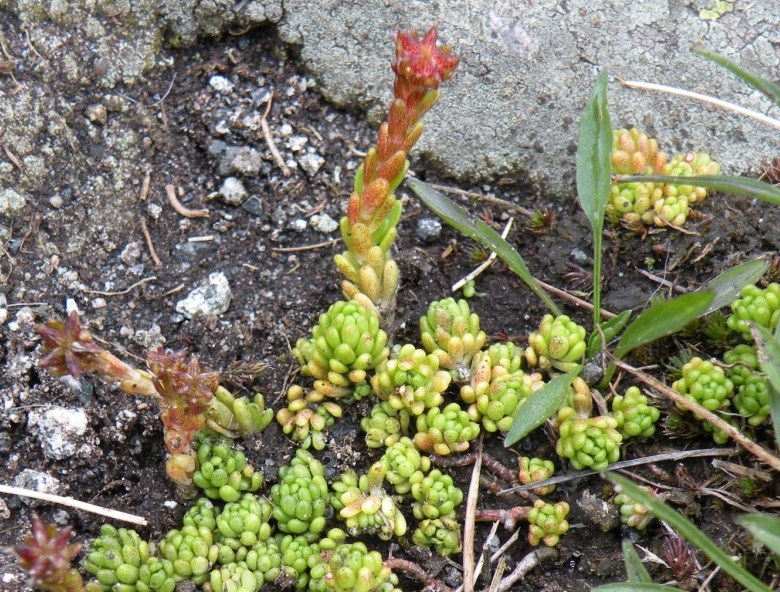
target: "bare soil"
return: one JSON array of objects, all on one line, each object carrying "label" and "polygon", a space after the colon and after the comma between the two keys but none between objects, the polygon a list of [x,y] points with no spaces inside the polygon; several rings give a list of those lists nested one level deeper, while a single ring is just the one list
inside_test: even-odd
[{"label": "bare soil", "polygon": [[[150,159],[151,190],[146,202],[140,201],[142,169],[134,187],[101,204],[83,189],[109,165],[110,147],[84,142],[89,169],[52,171],[49,192],[70,195],[58,209],[43,196],[23,217],[12,220],[14,237],[0,258],[10,318],[0,328],[0,386],[4,407],[0,423],[0,483],[10,484],[26,468],[58,478],[61,494],[147,517],[150,525],[139,533],[156,540],[177,525],[187,505],[164,474],[165,450],[156,406],[85,379],[74,389],[34,366],[41,353],[33,325],[64,314],[65,298],[75,298],[94,334],[122,357],[141,365],[146,345],[157,345],[155,324],[169,348],[190,350],[210,369],[225,370],[259,362],[266,371],[248,378],[228,373],[225,380],[238,393],[260,391],[277,410],[295,367],[289,348],[340,295],[333,257],[342,245],[327,242],[339,234],[293,229],[290,222],[324,212],[339,220],[361,151],[371,145],[374,134],[362,114],[336,110],[324,102],[294,55],[266,29],[204,44],[177,55],[175,81],[164,101],[154,106],[153,98],[172,71],[145,86],[122,91],[135,100],[123,118],[135,122]],[[693,289],[731,265],[780,249],[779,210],[744,200],[713,195],[688,224],[690,235],[662,229],[643,236],[616,227],[605,238],[605,308],[615,312],[645,307],[651,298],[670,293],[670,288],[639,273],[648,269],[676,288]],[[513,589],[580,592],[596,584],[624,580],[620,543],[626,537],[660,556],[665,532],[657,522],[642,534],[620,527],[603,533],[576,503],[586,490],[606,500],[610,495],[608,483],[596,477],[564,483],[550,498],[571,503],[571,531],[561,539],[558,558],[541,565]],[[733,499],[752,508],[777,504],[778,482],[766,484],[748,499],[734,477],[713,468],[711,459],[691,459],[635,471],[650,482],[683,493],[677,504],[727,550],[747,557],[752,571],[765,574],[772,568],[733,524]],[[402,189],[406,204],[397,243],[403,281],[398,299],[396,342],[418,342],[417,320],[430,301],[448,296],[451,284],[474,268],[473,244],[447,227],[433,243],[422,243],[415,231],[418,219],[432,215]],[[492,186],[461,189],[485,192],[529,209],[550,208],[556,220],[543,234],[528,232],[526,217],[518,216],[510,238],[537,277],[563,289],[588,291],[591,264],[572,251],[590,252],[590,233],[573,196],[535,202],[516,179],[500,179]],[[522,343],[546,310],[508,269],[497,263],[476,281],[481,296],[470,301],[491,339]],[[84,408],[90,422],[79,452],[60,461],[47,459],[27,423],[30,411],[52,405]],[[74,527],[76,539],[85,543],[99,531],[100,517],[7,496],[0,545],[17,544],[28,530],[33,514]],[[221,184],[213,141],[259,149],[264,163],[259,176],[241,178],[251,197],[241,208],[208,198]],[[298,168],[286,179],[272,159],[260,132],[230,118],[241,105],[245,114],[264,111],[263,94],[275,91],[268,121],[286,160],[301,156],[291,150],[290,137],[304,136],[325,162],[313,177]],[[329,450],[321,455],[332,477],[347,466],[365,470],[378,453],[365,448],[358,420],[370,407],[365,403],[347,409],[345,418],[329,431]],[[234,293],[229,311],[218,317],[185,319],[175,313],[175,303],[212,272],[225,272]],[[263,472],[269,485],[296,448],[273,422],[260,437],[244,443],[251,463]],[[708,436],[693,423],[688,431],[671,434],[662,429],[651,441],[625,446],[624,458],[713,445]],[[562,466],[547,435],[539,432],[508,451],[498,437],[485,438],[485,450],[514,470],[518,454],[546,456]],[[209,218],[184,219],[168,205],[163,187],[168,182],[182,188],[187,208],[209,208]],[[664,363],[683,344],[670,340],[643,352],[636,363],[658,365],[656,374],[665,376]],[[11,557],[1,554],[0,589],[23,590],[23,580]],[[500,227],[505,223],[507,211],[476,200],[459,199],[464,206]],[[459,583],[458,571],[446,562],[424,561],[429,572],[454,586]],[[523,500],[483,492],[478,507],[509,507]],[[129,266],[119,257],[128,243],[142,241],[141,257]],[[218,73],[235,84],[228,97],[214,91],[208,80]],[[155,268],[140,230],[145,219],[162,266]],[[530,550],[523,533],[508,554],[510,568]],[[449,470],[465,491],[472,471],[469,466]],[[708,589],[729,591],[739,588],[717,574]],[[422,161],[412,163],[418,177],[441,181]],[[668,568],[650,563],[650,571],[662,582],[673,578]],[[71,91],[85,107],[96,99],[89,89]],[[589,314],[561,302],[569,313],[589,326]],[[693,332],[689,345],[719,356]],[[755,467],[749,455],[736,452],[729,461]],[[396,556],[418,558],[414,550],[393,546]],[[754,436],[771,447],[771,433],[758,429]],[[476,534],[479,549],[489,529],[481,524]],[[420,589],[419,583],[402,579],[403,590]],[[149,203],[161,206],[159,219],[150,214]],[[73,122],[77,134],[92,123]],[[370,542],[386,556],[391,547]],[[702,557],[703,576],[713,570]],[[204,236],[214,237],[204,243],[187,240]],[[500,529],[497,536],[504,542],[510,534]],[[289,138],[279,130],[291,125]]]}]

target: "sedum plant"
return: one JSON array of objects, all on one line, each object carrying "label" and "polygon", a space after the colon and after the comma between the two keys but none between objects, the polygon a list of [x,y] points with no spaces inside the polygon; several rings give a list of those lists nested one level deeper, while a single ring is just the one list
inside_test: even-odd
[{"label": "sedum plant", "polygon": [[587,349],[585,328],[573,321],[566,315],[555,316],[548,314],[543,317],[538,330],[529,335],[529,346],[524,353],[530,365],[545,370],[551,367],[562,372],[568,372],[577,366],[582,359]]},{"label": "sedum plant", "polygon": [[272,487],[271,492],[273,503],[273,515],[281,532],[304,536],[308,540],[315,540],[325,527],[325,513],[329,497],[329,490],[322,464],[309,452],[303,449],[298,449],[295,456],[287,466],[281,468],[279,472],[280,481]]},{"label": "sedum plant", "polygon": [[649,404],[647,398],[636,385],[627,389],[624,395],[615,395],[611,403],[611,416],[615,418],[618,430],[624,439],[632,437],[648,438],[655,433],[655,424],[660,416],[660,411],[655,407]]},{"label": "sedum plant", "polygon": [[81,551],[81,545],[77,543],[70,543],[71,527],[60,530],[54,525],[46,525],[37,515],[33,521],[30,532],[25,538],[22,544],[16,546],[11,549],[19,564],[28,574],[33,585],[45,592],[83,592],[85,589],[82,578],[77,569],[71,563]]}]

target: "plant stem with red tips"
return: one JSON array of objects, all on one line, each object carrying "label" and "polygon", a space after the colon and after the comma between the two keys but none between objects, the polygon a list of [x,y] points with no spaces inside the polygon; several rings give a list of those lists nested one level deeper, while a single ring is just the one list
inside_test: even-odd
[{"label": "plant stem with red tips", "polygon": [[83,592],[85,588],[80,574],[72,565],[72,561],[79,553],[82,545],[69,543],[71,531],[70,526],[60,530],[54,525],[46,525],[36,516],[30,532],[22,544],[11,549],[17,557],[19,564],[29,575],[34,586],[45,592]]}]

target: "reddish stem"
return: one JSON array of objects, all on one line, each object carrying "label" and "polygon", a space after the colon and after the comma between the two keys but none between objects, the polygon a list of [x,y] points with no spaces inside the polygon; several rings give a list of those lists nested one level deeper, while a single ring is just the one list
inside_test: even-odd
[{"label": "reddish stem", "polygon": [[[503,480],[511,484],[519,483],[516,473],[506,467],[499,461],[485,452],[482,452],[482,464],[484,468]],[[476,462],[477,458],[478,452],[475,452],[455,457],[445,456],[433,456],[434,463],[443,467],[456,467],[472,465]]]},{"label": "reddish stem", "polygon": [[507,509],[497,509],[477,510],[475,521],[492,522],[501,522],[506,529],[511,531],[515,530],[518,522],[527,518],[528,513],[531,508],[527,506],[517,506]]},{"label": "reddish stem", "polygon": [[438,580],[431,576],[418,564],[408,560],[390,557],[383,563],[392,570],[401,572],[425,585],[425,590],[430,590],[434,592],[453,592],[453,590]]}]

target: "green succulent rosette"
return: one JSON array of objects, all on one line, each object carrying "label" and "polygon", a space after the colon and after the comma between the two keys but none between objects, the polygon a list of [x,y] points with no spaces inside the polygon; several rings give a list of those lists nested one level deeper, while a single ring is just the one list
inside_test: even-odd
[{"label": "green succulent rosette", "polygon": [[740,295],[731,305],[732,314],[727,320],[727,325],[733,330],[740,333],[746,341],[752,341],[752,335],[750,331],[750,324],[756,324],[773,331],[777,325],[780,314],[780,283],[770,283],[766,288],[761,289],[754,285],[747,285],[742,288]]},{"label": "green succulent rosette", "polygon": [[369,551],[363,542],[338,545],[330,554],[327,563],[327,569],[324,577],[327,589],[339,592],[374,592],[387,590],[386,586],[390,584],[390,591],[395,586],[397,580],[391,570],[385,566],[381,556],[377,551]]},{"label": "green succulent rosette", "polygon": [[427,475],[421,478],[417,478],[412,485],[411,492],[415,502],[413,506],[413,513],[418,520],[442,518],[444,517],[455,518],[455,509],[463,500],[464,494],[454,483],[452,477],[442,473],[439,469],[434,469]]},{"label": "green succulent rosette", "polygon": [[578,417],[574,408],[566,407],[559,410],[557,417],[559,436],[556,446],[557,453],[562,457],[568,458],[575,469],[582,469],[603,470],[610,464],[619,460],[622,437],[617,429],[617,420],[610,416],[601,416],[585,418]]},{"label": "green succulent rosette", "polygon": [[[674,382],[672,387],[685,398],[697,403],[709,411],[723,410],[730,406],[730,398],[734,390],[734,384],[725,374],[724,369],[710,361],[705,361],[698,357],[694,357],[682,367],[682,378]],[[680,411],[685,410],[677,406]]]},{"label": "green succulent rosette", "polygon": [[221,437],[209,437],[199,432],[194,448],[197,453],[198,467],[193,476],[193,482],[209,497],[213,499],[221,499],[227,502],[237,501],[243,492],[250,492],[257,491],[264,483],[263,475],[248,464],[244,452],[234,448],[230,441]]},{"label": "green succulent rosette", "polygon": [[454,380],[465,383],[469,377],[469,368],[473,357],[481,350],[487,338],[485,332],[480,329],[480,322],[477,314],[471,312],[468,302],[464,300],[456,300],[452,297],[430,303],[426,316],[420,318],[421,339],[424,349],[438,358],[440,367],[452,371]]},{"label": "green succulent rosette", "polygon": [[745,417],[750,425],[757,426],[765,422],[770,414],[770,392],[766,377],[762,374],[751,370],[743,366],[736,366],[728,371],[728,376],[735,385],[736,392],[733,398],[734,406],[741,416]]},{"label": "green succulent rosette", "polygon": [[622,128],[613,130],[613,147],[611,157],[612,170],[614,174],[625,175],[640,175],[659,174],[663,171],[667,161],[667,155],[659,150],[657,140],[649,137],[643,132],[636,128],[626,129]]},{"label": "green succulent rosette", "polygon": [[365,440],[368,447],[373,448],[387,447],[394,443],[399,441],[401,437],[409,434],[410,413],[407,409],[397,410],[387,401],[380,401],[372,407],[370,415],[361,419],[361,427],[366,434]]},{"label": "green succulent rosette", "polygon": [[348,533],[354,536],[362,534],[376,535],[383,540],[388,540],[394,536],[402,537],[407,531],[407,521],[397,506],[395,499],[387,494],[381,487],[383,479],[382,471],[377,471],[375,467],[366,475],[358,476],[353,469],[348,469],[332,485],[331,505],[338,513],[339,518],[345,521],[345,526]]},{"label": "green succulent rosette", "polygon": [[293,585],[296,590],[305,590],[309,582],[309,571],[310,565],[316,564],[319,558],[319,548],[316,542],[310,542],[305,536],[288,534],[286,535],[277,535],[276,542],[281,553],[282,573],[280,581],[284,580]]},{"label": "green succulent rosette", "polygon": [[236,563],[231,563],[218,567],[210,572],[208,581],[204,583],[203,588],[204,592],[258,592],[264,584],[263,580],[256,575],[253,571],[244,565]]},{"label": "green succulent rosette", "polygon": [[415,445],[420,451],[444,455],[468,450],[471,441],[478,437],[480,430],[480,426],[471,420],[468,413],[462,410],[457,403],[451,403],[442,409],[436,408],[431,409],[425,414],[418,417],[416,422],[417,430],[413,440]]},{"label": "green succulent rosette", "polygon": [[[555,470],[554,465],[551,460],[524,456],[519,458],[519,467],[518,480],[524,485],[540,482],[550,478],[554,475]],[[556,489],[555,484],[544,487],[539,487],[532,490],[536,495],[542,496],[550,494]]]},{"label": "green succulent rosette", "polygon": [[216,527],[217,531],[216,542],[220,547],[225,546],[238,554],[235,558],[225,561],[223,553],[229,553],[225,550],[220,549],[222,562],[243,561],[246,551],[240,548],[250,548],[260,541],[266,541],[271,537],[273,529],[269,522],[272,512],[272,505],[264,498],[248,493],[243,495],[239,501],[226,504],[222,511],[216,518]]},{"label": "green succulent rosette", "polygon": [[[664,168],[662,175],[688,177],[699,175],[716,175],[720,173],[720,166],[706,153],[686,152],[688,153],[676,155]],[[664,195],[684,196],[690,205],[703,201],[707,195],[706,188],[691,184],[687,185],[677,184],[665,184],[664,189]]]},{"label": "green succulent rosette", "polygon": [[183,524],[193,526],[197,528],[204,527],[212,531],[216,530],[216,519],[220,512],[219,508],[215,506],[211,500],[207,498],[199,498],[194,505],[189,508],[184,515],[182,521]]},{"label": "green succulent rosette", "polygon": [[568,531],[569,525],[567,518],[570,508],[566,502],[559,502],[552,504],[540,500],[536,500],[533,507],[529,510],[527,519],[529,523],[528,539],[531,546],[537,546],[541,543],[548,547],[552,547],[558,544],[561,535]]},{"label": "green succulent rosette", "polygon": [[653,206],[656,201],[663,198],[663,190],[661,184],[649,182],[636,182],[621,184],[616,182],[611,185],[609,197],[605,212],[609,219],[621,218],[631,223],[637,223],[641,221],[652,221]]},{"label": "green succulent rosette", "polygon": [[624,395],[616,395],[611,402],[612,411],[611,416],[617,420],[617,429],[625,439],[632,437],[648,438],[655,433],[655,424],[660,416],[660,411],[648,403],[647,398],[638,387],[632,386],[626,390]]},{"label": "green succulent rosette", "polygon": [[327,312],[320,315],[319,322],[312,331],[312,338],[299,340],[292,352],[301,364],[303,373],[341,388],[351,387],[366,381],[368,371],[373,369],[388,357],[387,334],[380,327],[380,319],[377,313],[362,306],[354,301],[339,301],[332,305]]},{"label": "green succulent rosette", "polygon": [[[652,521],[654,517],[650,512],[649,508],[631,498],[627,494],[623,493],[620,487],[616,485],[615,490],[618,493],[613,500],[614,505],[617,507],[620,519],[623,524],[640,531],[644,530]],[[641,485],[642,489],[650,493],[650,489]]]},{"label": "green succulent rosette", "polygon": [[257,434],[263,431],[273,419],[273,409],[266,408],[264,397],[257,392],[251,399],[245,396],[241,397],[236,397],[224,387],[219,386],[214,395],[209,409],[206,413],[208,426],[224,435],[231,437],[237,437],[249,434]]},{"label": "green succulent rosette", "polygon": [[[508,430],[519,407],[531,393],[533,389],[533,378],[519,369],[511,370],[500,363],[501,359],[491,354],[492,347],[488,351],[478,353],[473,360],[471,370],[471,379],[469,383],[462,386],[460,390],[461,397],[466,403],[470,403],[468,414],[473,421],[480,422],[486,431],[491,432]],[[514,367],[514,361],[504,358]]]},{"label": "green succulent rosette", "polygon": [[282,571],[282,557],[281,552],[274,538],[270,538],[264,541],[258,541],[248,550],[243,560],[238,562],[238,565],[244,566],[251,570],[254,574],[261,587],[267,583],[274,583],[279,577]]},{"label": "green succulent rosette", "polygon": [[432,548],[438,553],[445,557],[458,552],[462,549],[462,544],[461,529],[459,521],[448,517],[442,517],[440,518],[422,520],[414,531],[412,539],[414,543],[420,546]]},{"label": "green succulent rosette", "polygon": [[208,580],[210,570],[219,557],[219,547],[215,544],[212,531],[204,526],[185,525],[179,530],[171,530],[158,545],[158,551],[161,558],[170,561],[172,565],[176,581],[190,580],[197,585],[201,585]]},{"label": "green succulent rosette", "polygon": [[[652,223],[657,226],[661,227],[668,226],[680,227],[684,224],[690,212],[690,206],[688,202],[687,196],[678,194],[676,190],[671,189],[675,185],[666,185],[664,188],[665,195],[654,202],[652,210],[643,216],[643,221],[648,222],[652,217]],[[684,189],[688,186],[680,186]]]},{"label": "green succulent rosette", "polygon": [[320,450],[324,449],[326,444],[324,430],[334,423],[335,419],[341,417],[343,412],[340,406],[333,401],[324,401],[320,403],[312,403],[303,388],[298,385],[292,385],[287,392],[287,406],[279,410],[277,414],[277,420],[281,426],[283,432],[297,442],[301,448]]},{"label": "green succulent rosette", "polygon": [[273,507],[272,514],[282,532],[305,536],[309,540],[315,540],[325,527],[325,514],[329,498],[329,492],[323,466],[309,451],[299,448],[289,465],[281,468],[279,472],[280,481],[271,488]]},{"label": "green succulent rosette", "polygon": [[567,315],[555,316],[548,314],[543,317],[538,330],[529,334],[529,346],[526,350],[526,360],[533,366],[537,366],[542,369],[553,367],[560,371],[567,372],[573,369],[582,360],[587,348],[586,339],[587,333],[585,328],[570,319]]},{"label": "green succulent rosette", "polygon": [[408,493],[411,489],[413,481],[419,480],[430,468],[430,459],[421,455],[414,442],[407,437],[401,437],[399,441],[389,446],[382,457],[375,465],[376,474],[383,474],[384,478],[395,487],[396,493],[401,494]]},{"label": "green succulent rosette", "polygon": [[122,528],[118,529],[110,525],[103,525],[100,530],[100,536],[93,541],[83,565],[85,571],[95,576],[96,581],[90,582],[91,589],[101,589],[107,592],[114,590],[125,592],[148,592],[153,591],[172,592],[176,584],[171,563],[152,556],[148,543],[142,540],[135,531]]},{"label": "green succulent rosette", "polygon": [[380,399],[388,401],[393,408],[399,411],[405,409],[416,416],[428,409],[442,405],[443,395],[452,380],[449,372],[439,369],[439,358],[433,354],[427,354],[424,350],[415,348],[413,344],[406,344],[394,355],[380,364],[371,380],[371,384],[374,391]]}]

